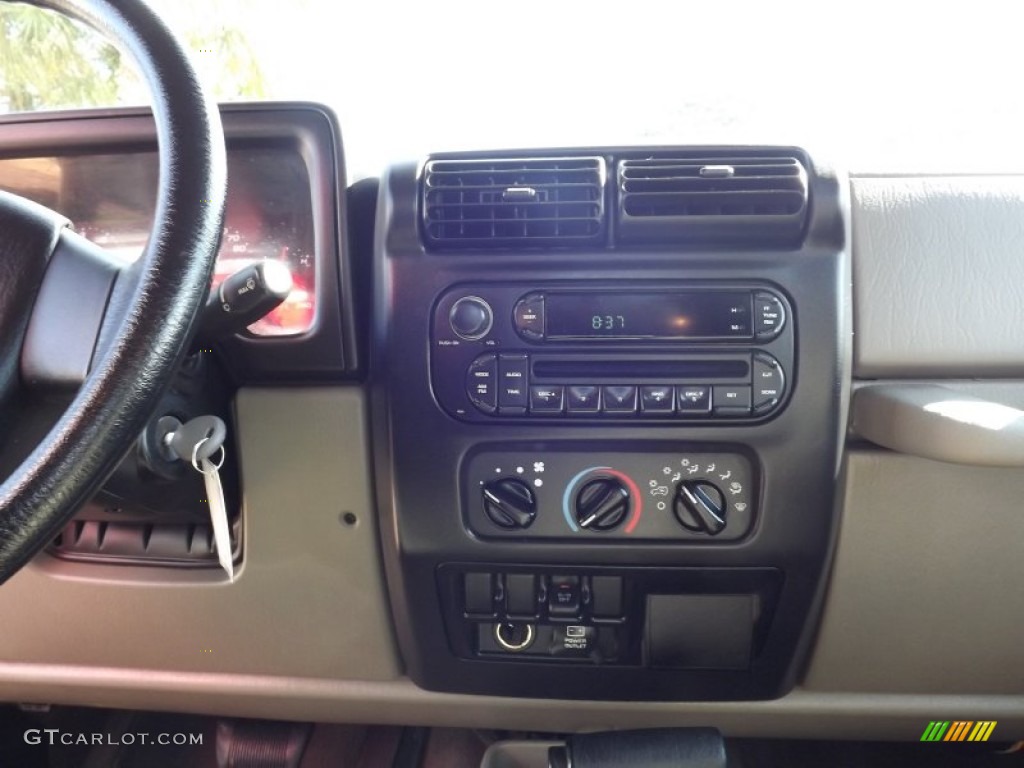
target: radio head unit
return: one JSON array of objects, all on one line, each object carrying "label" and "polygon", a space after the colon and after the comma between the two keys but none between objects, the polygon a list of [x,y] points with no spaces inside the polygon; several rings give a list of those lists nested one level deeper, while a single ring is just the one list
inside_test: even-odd
[{"label": "radio head unit", "polygon": [[549,420],[642,420],[675,424],[691,419],[707,423],[761,420],[780,412],[794,383],[794,312],[786,297],[773,286],[752,284],[706,284],[691,282],[666,285],[562,285],[542,286],[502,283],[455,286],[437,300],[431,331],[431,374],[435,396],[443,410],[464,421],[487,421],[537,417]]}]

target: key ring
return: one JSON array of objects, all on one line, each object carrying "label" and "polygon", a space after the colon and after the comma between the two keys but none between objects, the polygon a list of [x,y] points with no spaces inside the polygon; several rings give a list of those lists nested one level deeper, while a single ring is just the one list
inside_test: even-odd
[{"label": "key ring", "polygon": [[[205,437],[196,443],[193,449],[191,462],[194,469],[198,472],[203,473],[203,469],[198,464],[198,452],[201,446],[211,438]],[[223,445],[218,448],[221,454],[220,462],[213,467],[214,470],[219,470],[223,465],[226,455]]]}]

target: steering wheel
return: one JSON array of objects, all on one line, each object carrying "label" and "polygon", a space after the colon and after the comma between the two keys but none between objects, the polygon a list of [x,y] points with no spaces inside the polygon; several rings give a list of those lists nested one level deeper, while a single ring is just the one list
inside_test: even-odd
[{"label": "steering wheel", "polygon": [[[217,107],[203,92],[184,51],[167,28],[141,0],[31,0],[33,4],[75,17],[109,36],[133,57],[151,91],[159,150],[159,188],[153,229],[141,259],[127,267],[72,232],[63,216],[0,190],[0,402],[7,410],[24,408],[32,361],[37,352],[57,351],[64,360],[85,360],[84,380],[69,406],[41,440],[0,485],[0,584],[44,548],[114,469],[152,415],[184,353],[199,310],[208,292],[223,223],[227,176],[223,134]],[[96,333],[55,334],[52,329],[69,325],[43,315],[63,312],[95,319]],[[0,426],[0,443],[18,438]]]}]

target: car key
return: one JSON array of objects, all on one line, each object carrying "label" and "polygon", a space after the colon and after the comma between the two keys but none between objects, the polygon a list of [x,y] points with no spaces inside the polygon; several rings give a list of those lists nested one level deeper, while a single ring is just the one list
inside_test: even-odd
[{"label": "car key", "polygon": [[163,444],[172,457],[191,463],[199,471],[198,461],[211,457],[223,446],[227,431],[224,421],[217,416],[205,415],[196,417],[177,427],[163,437]]},{"label": "car key", "polygon": [[192,464],[203,476],[209,504],[216,551],[220,565],[228,575],[229,582],[233,582],[234,577],[229,525],[225,500],[222,486],[219,475],[219,469],[224,462],[223,447],[220,463],[215,464],[208,458],[199,458],[198,465]]},{"label": "car key", "polygon": [[[224,444],[227,432],[225,423],[217,416],[205,415],[194,418],[170,432],[163,438],[164,445],[175,458],[188,462],[203,475],[209,506],[215,546],[219,562],[232,583],[234,577],[229,524],[222,484],[219,475],[219,470],[224,461]],[[211,459],[219,450],[221,454],[220,461],[215,465]]]}]

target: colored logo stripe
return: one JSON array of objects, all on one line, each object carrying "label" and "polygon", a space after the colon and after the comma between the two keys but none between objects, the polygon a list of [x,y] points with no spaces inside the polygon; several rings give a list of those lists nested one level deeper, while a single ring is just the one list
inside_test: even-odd
[{"label": "colored logo stripe", "polygon": [[950,725],[949,721],[931,721],[928,725],[921,737],[920,741],[940,741],[946,732]]},{"label": "colored logo stripe", "polygon": [[953,742],[962,741],[966,736],[968,731],[974,725],[973,721],[954,721],[952,724],[943,741],[948,741]]},{"label": "colored logo stripe", "polygon": [[970,741],[980,742],[987,741],[991,735],[997,722],[995,721],[979,721],[971,732],[967,740]]},{"label": "colored logo stripe", "polygon": [[998,721],[930,721],[920,738],[921,742],[962,742],[966,741],[977,742],[983,742],[989,739]]}]

